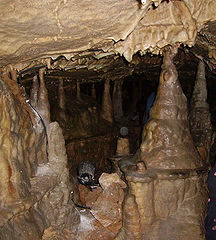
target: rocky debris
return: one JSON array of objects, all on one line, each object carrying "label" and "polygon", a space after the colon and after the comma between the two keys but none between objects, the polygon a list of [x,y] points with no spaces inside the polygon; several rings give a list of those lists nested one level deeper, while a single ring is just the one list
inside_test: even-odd
[{"label": "rocky debris", "polygon": [[103,190],[103,191],[92,206],[91,213],[103,226],[104,227],[116,233],[118,232],[122,225],[122,204],[124,197],[124,193],[123,188],[125,188],[126,184],[122,181],[116,173],[112,174],[109,174],[103,173],[99,179],[99,182]]}]

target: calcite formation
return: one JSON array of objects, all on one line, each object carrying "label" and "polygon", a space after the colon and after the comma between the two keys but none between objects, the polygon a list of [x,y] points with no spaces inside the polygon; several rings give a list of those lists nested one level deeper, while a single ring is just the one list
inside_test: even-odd
[{"label": "calcite formation", "polygon": [[[129,188],[128,198],[132,200],[134,194],[135,197],[134,210],[132,211],[135,216],[139,216],[136,227],[132,227],[123,220],[126,230],[121,232],[121,237],[129,235],[135,236],[140,240],[140,233],[143,239],[153,240],[178,239],[184,240],[193,239],[204,239],[204,233],[203,224],[207,199],[207,194],[205,181],[208,169],[208,165],[200,157],[193,143],[189,128],[186,99],[179,84],[177,72],[172,60],[176,50],[171,50],[169,47],[165,52],[157,95],[154,105],[150,112],[150,119],[144,128],[142,143],[139,150],[132,159],[123,159],[119,161],[120,169],[124,172]],[[127,214],[126,209],[123,214]],[[134,222],[133,217],[130,221]],[[137,215],[137,208],[139,213]]]},{"label": "calcite formation", "polygon": [[64,83],[63,78],[60,78],[59,81],[58,91],[59,107],[60,110],[59,115],[63,122],[67,122],[66,109],[66,99],[64,89]]},{"label": "calcite formation", "polygon": [[139,6],[139,1],[133,0],[128,0],[122,1],[114,0],[105,2],[101,0],[95,0],[94,2],[89,0],[82,3],[78,0],[57,2],[56,0],[50,0],[48,3],[41,0],[33,1],[19,2],[13,1],[1,1],[2,10],[0,26],[2,30],[0,37],[1,50],[0,59],[0,66],[4,66],[10,63],[15,64],[17,69],[22,69],[28,66],[30,61],[41,58],[44,58],[47,65],[50,65],[50,57],[56,58],[63,53],[69,59],[79,52],[84,51],[89,54],[88,49],[92,49],[95,57],[99,59],[112,53],[119,53],[125,56],[126,60],[131,60],[134,53],[140,51],[143,53],[149,50],[153,52],[159,52],[162,47],[168,44],[180,43],[187,44],[190,46],[194,44],[196,35],[207,21],[215,21],[215,15],[214,11],[216,4],[214,0],[154,1],[144,1],[142,7]]},{"label": "calcite formation", "polygon": [[162,71],[160,77],[160,83],[157,91],[157,95],[153,107],[150,112],[150,118],[143,131],[142,142],[140,147],[141,151],[141,159],[146,162],[147,167],[153,168],[170,169],[193,169],[201,167],[205,164],[198,154],[193,142],[189,129],[187,102],[186,98],[182,91],[178,78],[177,71],[172,61],[173,56],[166,53],[164,56],[164,62],[162,66]]},{"label": "calcite formation", "polygon": [[139,212],[137,203],[134,195],[130,194],[129,194],[125,197],[124,201],[123,210],[123,226],[116,237],[115,240],[122,240],[126,239],[131,240],[141,240],[142,238],[142,236],[140,226],[140,214]]},{"label": "calcite formation", "polygon": [[39,112],[40,113],[45,125],[46,125],[47,127],[50,122],[50,107],[48,98],[48,94],[47,89],[45,85],[44,75],[45,69],[46,68],[42,68],[39,70],[40,86],[38,94],[38,99],[37,108]]},{"label": "calcite formation", "polygon": [[203,61],[200,61],[198,65],[196,81],[195,84],[192,97],[190,103],[190,129],[193,139],[195,145],[198,149],[203,159],[207,162],[209,161],[209,152],[211,147],[212,141],[212,136],[213,130],[212,132],[211,118],[209,110],[209,106],[207,102],[207,91],[205,73],[205,65]]},{"label": "calcite formation", "polygon": [[103,94],[101,110],[101,118],[103,118],[109,122],[112,123],[113,121],[113,107],[111,98],[110,93],[110,82],[107,78],[107,80],[105,80],[104,86],[104,90]]},{"label": "calcite formation", "polygon": [[[14,77],[10,79],[9,74],[5,73],[2,77],[6,82],[0,81],[1,94],[1,134],[1,150],[0,152],[2,157],[0,174],[1,178],[0,188],[1,198],[0,204],[1,208],[0,221],[0,239],[10,239],[37,240],[42,239],[42,235],[45,229],[51,226],[58,227],[62,226],[66,227],[70,226],[70,231],[74,231],[79,222],[79,217],[74,209],[73,204],[69,202],[69,194],[70,188],[65,144],[61,129],[57,123],[46,124],[47,128],[48,146],[46,143],[44,132],[38,131],[34,126],[35,122],[34,119],[35,113],[26,100],[22,90],[17,84],[14,73],[10,75]],[[73,229],[71,223],[73,222]]]}]

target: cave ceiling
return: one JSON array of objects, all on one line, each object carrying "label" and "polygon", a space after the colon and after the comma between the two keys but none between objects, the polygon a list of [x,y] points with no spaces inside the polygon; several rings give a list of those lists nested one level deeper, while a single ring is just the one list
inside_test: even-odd
[{"label": "cave ceiling", "polygon": [[[12,68],[27,74],[24,80],[31,79],[31,71],[26,70],[46,65],[48,69],[47,76],[74,78],[84,81],[99,81],[108,77],[113,80],[120,79],[137,72],[145,72],[147,68],[153,68],[161,65],[161,55],[164,46],[178,44],[193,60],[193,56],[204,59],[212,71],[216,68],[216,17],[215,13],[216,1],[212,0],[172,0],[168,1],[154,0],[147,0],[139,2],[135,0],[109,0],[105,1],[99,0],[92,1],[88,0],[84,1],[76,0],[71,1],[65,0],[60,1],[52,0],[45,1],[39,0],[22,1],[18,0],[0,0],[1,7],[0,18],[0,68],[3,70]],[[177,61],[181,68],[182,61],[179,57]]]}]

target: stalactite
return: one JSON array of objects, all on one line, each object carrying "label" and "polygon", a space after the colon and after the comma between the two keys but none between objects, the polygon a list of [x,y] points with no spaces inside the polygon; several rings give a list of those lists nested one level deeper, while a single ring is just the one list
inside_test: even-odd
[{"label": "stalactite", "polygon": [[76,88],[77,94],[77,98],[80,99],[80,83],[81,82],[77,81]]},{"label": "stalactite", "polygon": [[107,80],[105,80],[104,86],[104,90],[102,99],[101,116],[103,118],[109,122],[112,123],[113,121],[113,114],[112,103],[110,93],[110,82],[107,78]]},{"label": "stalactite", "polygon": [[123,116],[122,99],[122,85],[123,81],[115,81],[114,85],[113,96],[112,101],[113,99],[113,108],[114,118],[116,122],[120,122]]},{"label": "stalactite", "polygon": [[50,106],[48,97],[48,93],[45,84],[44,76],[45,68],[43,68],[39,70],[40,86],[38,96],[38,110],[40,113],[46,126],[50,123]]},{"label": "stalactite", "polygon": [[91,95],[95,100],[96,98],[96,90],[94,82],[91,87]]},{"label": "stalactite", "polygon": [[59,81],[58,91],[59,97],[59,103],[60,111],[59,115],[60,113],[60,118],[65,121],[67,121],[66,115],[65,110],[66,112],[66,101],[64,89],[64,85],[63,78],[60,78]]},{"label": "stalactite", "polygon": [[194,143],[203,159],[208,161],[209,159],[209,153],[211,145],[212,139],[212,130],[211,119],[209,110],[209,106],[207,102],[207,92],[205,72],[205,65],[203,61],[200,61],[198,65],[197,74],[196,80],[192,96],[190,106],[190,128]]},{"label": "stalactite", "polygon": [[30,100],[31,104],[35,109],[37,106],[38,100],[38,96],[39,84],[37,75],[36,74],[33,78],[33,82],[30,95]]}]

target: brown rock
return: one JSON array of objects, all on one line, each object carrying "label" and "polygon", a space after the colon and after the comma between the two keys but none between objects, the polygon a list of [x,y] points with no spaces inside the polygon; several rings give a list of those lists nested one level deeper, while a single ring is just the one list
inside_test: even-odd
[{"label": "brown rock", "polygon": [[42,235],[42,240],[74,240],[77,238],[74,238],[72,232],[70,230],[66,229],[60,229],[52,227],[47,228],[44,232],[43,237]]},{"label": "brown rock", "polygon": [[126,188],[127,184],[126,186],[125,182],[120,179],[117,173],[107,174],[109,173],[104,173],[100,176],[99,180],[100,186],[101,184],[102,189],[106,189],[108,187],[113,184],[118,184],[122,187],[120,188]]},{"label": "brown rock", "polygon": [[119,229],[120,229],[122,225],[121,220],[122,222],[122,202],[124,198],[124,193],[122,188],[126,187],[126,184],[121,180],[117,174],[109,174],[103,173],[99,180],[99,181],[102,185],[103,191],[99,196],[94,204],[93,204],[91,212],[92,214],[103,226],[104,227],[108,228],[113,232],[117,233]]},{"label": "brown rock", "polygon": [[86,206],[86,198],[89,193],[90,193],[90,189],[87,187],[83,185],[79,184],[78,187],[80,199],[81,204],[85,206]]},{"label": "brown rock", "polygon": [[86,201],[86,205],[90,207],[92,207],[97,200],[98,198],[102,193],[102,188],[99,187],[97,188],[92,191],[88,192],[88,193],[85,199]]}]

